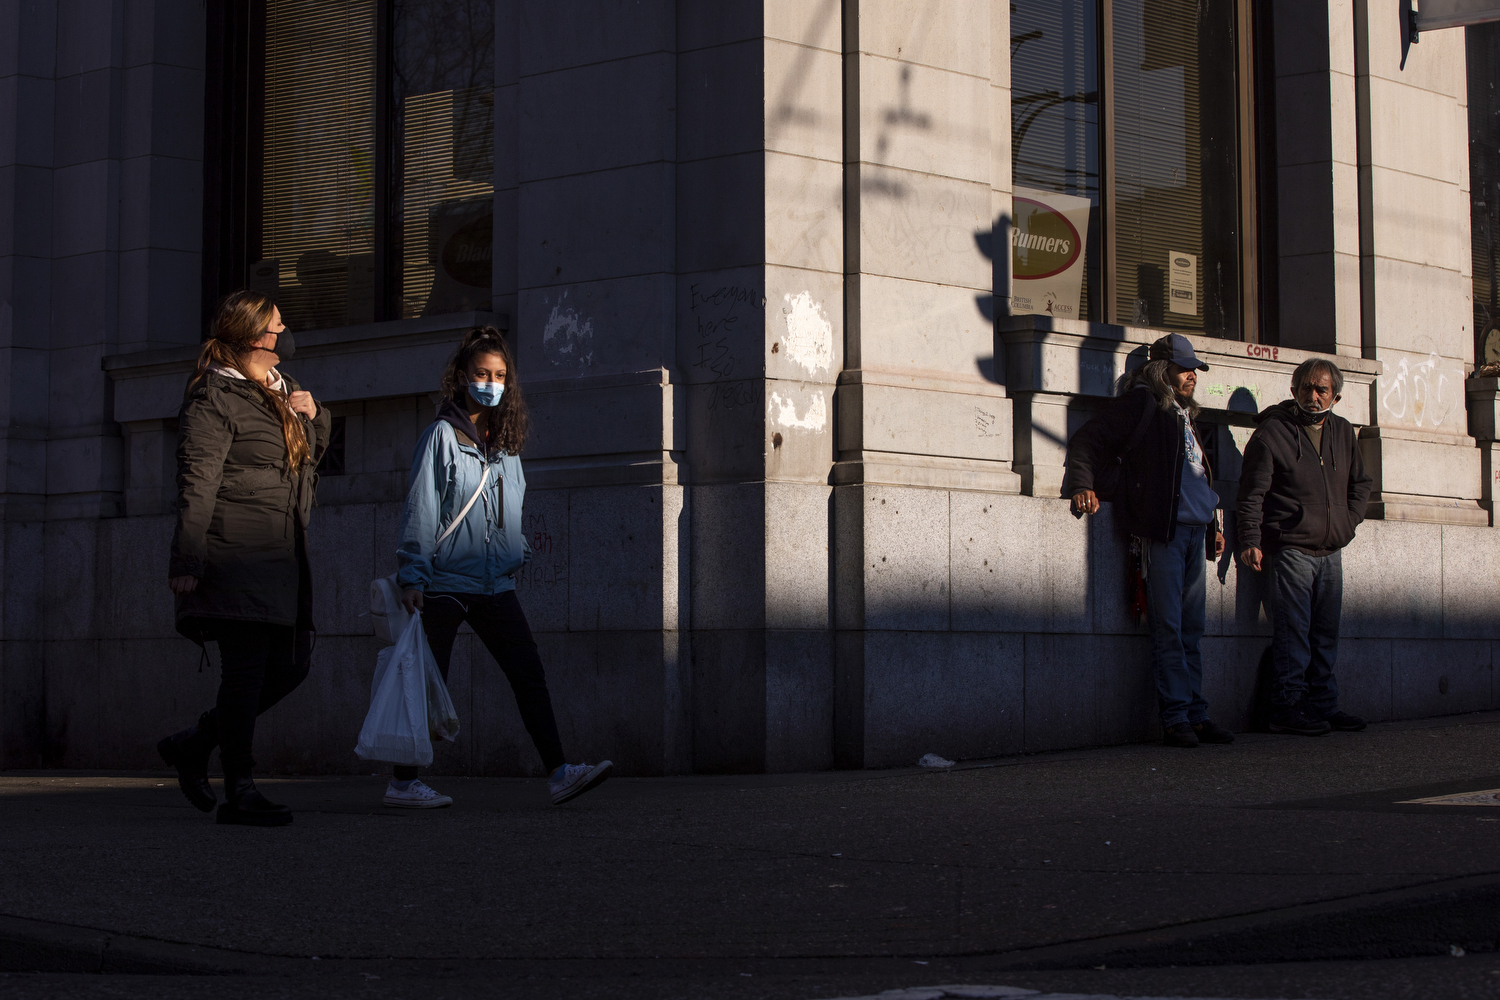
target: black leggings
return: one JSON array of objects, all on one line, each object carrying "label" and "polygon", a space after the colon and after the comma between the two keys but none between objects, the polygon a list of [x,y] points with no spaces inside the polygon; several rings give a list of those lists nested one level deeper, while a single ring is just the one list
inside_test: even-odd
[{"label": "black leggings", "polygon": [[224,774],[247,774],[253,769],[252,746],[256,718],[298,687],[308,675],[310,660],[296,655],[294,627],[257,622],[217,620],[208,629],[209,637],[218,641],[221,664],[221,681],[215,707],[200,728],[204,736],[217,742]]},{"label": "black leggings", "polygon": [[[459,625],[467,621],[506,675],[516,698],[518,710],[549,774],[565,761],[540,657],[515,591],[491,595],[451,593],[426,593],[422,611],[423,627],[435,660],[446,681],[452,650]],[[411,780],[417,777],[418,767],[395,765],[395,780]]]}]

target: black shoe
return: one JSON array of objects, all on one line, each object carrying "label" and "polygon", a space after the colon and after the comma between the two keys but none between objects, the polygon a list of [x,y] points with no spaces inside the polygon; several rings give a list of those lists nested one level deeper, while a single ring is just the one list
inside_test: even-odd
[{"label": "black shoe", "polygon": [[1363,731],[1367,726],[1367,720],[1351,715],[1341,711],[1336,711],[1323,718],[1335,730],[1351,732]]},{"label": "black shoe", "polygon": [[1182,748],[1194,748],[1199,746],[1200,739],[1193,726],[1187,722],[1183,722],[1167,727],[1164,732],[1163,739],[1163,745]]},{"label": "black shoe", "polygon": [[233,824],[272,827],[293,823],[293,816],[288,807],[272,802],[259,793],[249,775],[226,775],[225,782],[226,802],[218,808],[217,823],[222,824]]},{"label": "black shoe", "polygon": [[203,718],[200,724],[163,739],[157,745],[158,752],[165,762],[176,770],[180,789],[194,807],[205,813],[213,811],[218,802],[207,775],[208,761],[214,747],[203,733]]},{"label": "black shoe", "polygon": [[1229,744],[1234,742],[1235,738],[1234,734],[1225,728],[1218,725],[1211,720],[1206,719],[1198,723],[1192,724],[1192,728],[1201,743]]},{"label": "black shoe", "polygon": [[1309,736],[1322,736],[1330,732],[1332,727],[1328,722],[1310,717],[1299,708],[1276,707],[1272,713],[1269,725],[1269,732]]}]

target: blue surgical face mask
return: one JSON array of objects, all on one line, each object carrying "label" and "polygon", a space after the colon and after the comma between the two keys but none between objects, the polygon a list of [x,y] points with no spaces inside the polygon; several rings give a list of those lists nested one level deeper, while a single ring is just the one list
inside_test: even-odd
[{"label": "blue surgical face mask", "polygon": [[499,404],[505,387],[503,382],[468,382],[468,389],[470,396],[481,405],[487,407],[493,407]]}]

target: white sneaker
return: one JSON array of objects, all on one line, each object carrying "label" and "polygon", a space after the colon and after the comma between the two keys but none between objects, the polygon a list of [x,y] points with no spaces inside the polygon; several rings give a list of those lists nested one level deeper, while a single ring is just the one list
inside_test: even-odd
[{"label": "white sneaker", "polygon": [[387,787],[383,800],[384,805],[392,807],[426,809],[446,807],[452,805],[452,798],[437,792],[426,785],[421,780],[417,779],[412,781],[406,790],[399,790],[393,780]]},{"label": "white sneaker", "polygon": [[612,762],[606,760],[596,765],[564,765],[553,777],[549,778],[549,787],[553,804],[561,804],[588,791],[602,783],[609,777],[613,767]]}]

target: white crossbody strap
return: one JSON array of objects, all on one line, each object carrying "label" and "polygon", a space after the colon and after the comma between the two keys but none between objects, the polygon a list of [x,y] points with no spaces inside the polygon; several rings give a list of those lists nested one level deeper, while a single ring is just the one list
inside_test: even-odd
[{"label": "white crossbody strap", "polygon": [[462,509],[454,518],[449,525],[438,538],[435,547],[440,545],[458,526],[465,518],[479,498],[486,486],[489,472],[489,466],[487,462],[484,467],[479,485]]}]

